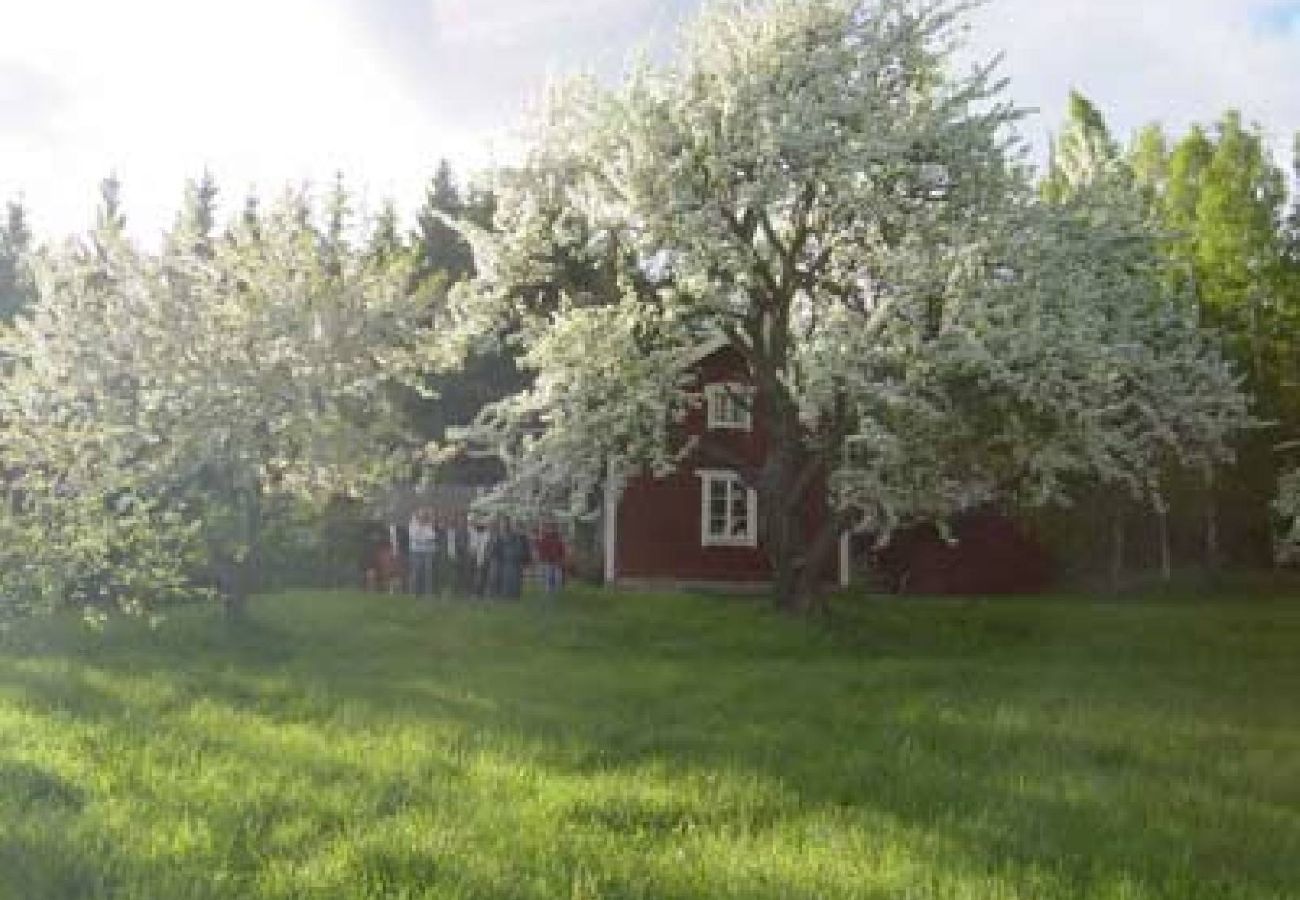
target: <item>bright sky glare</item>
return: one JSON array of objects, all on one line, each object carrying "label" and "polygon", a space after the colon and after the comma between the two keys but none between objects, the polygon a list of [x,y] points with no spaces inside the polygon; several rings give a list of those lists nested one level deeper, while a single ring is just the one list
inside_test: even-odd
[{"label": "bright sky glare", "polygon": [[[0,199],[23,196],[39,231],[46,236],[84,229],[91,221],[99,181],[112,170],[122,179],[129,228],[148,241],[172,220],[185,179],[211,167],[231,210],[250,188],[269,195],[291,181],[323,183],[340,169],[372,208],[389,195],[408,211],[417,203],[439,157],[449,157],[461,169],[482,167],[509,156],[511,130],[549,76],[581,68],[615,73],[625,54],[640,43],[665,48],[677,24],[701,0],[183,0],[9,0],[0,26]],[[973,17],[972,41],[981,56],[1003,51],[1013,99],[1042,113],[1025,124],[1025,134],[1040,150],[1060,118],[1068,89],[1078,87],[1098,103],[1120,136],[1155,118],[1177,131],[1235,106],[1263,126],[1287,166],[1291,137],[1300,127],[1300,0],[994,0]]]}]

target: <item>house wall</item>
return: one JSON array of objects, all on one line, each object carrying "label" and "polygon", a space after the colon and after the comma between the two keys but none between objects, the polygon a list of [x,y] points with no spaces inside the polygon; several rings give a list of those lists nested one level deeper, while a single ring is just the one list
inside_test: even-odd
[{"label": "house wall", "polygon": [[[614,576],[619,581],[701,582],[739,585],[769,582],[772,572],[764,546],[748,547],[702,545],[701,525],[702,481],[697,472],[702,469],[732,469],[726,461],[700,450],[670,475],[662,478],[640,475],[627,480],[618,506]],[[707,411],[702,407],[691,411],[682,427],[687,434],[704,435],[755,466],[765,458],[768,441],[761,419],[756,416],[752,430],[707,430]],[[734,350],[724,349],[702,360],[697,366],[701,385],[723,382],[750,383],[742,358]],[[824,502],[816,502],[806,512],[810,533],[825,517]],[[826,573],[828,580],[838,579],[838,561],[833,553]],[[820,498],[825,490],[815,488],[811,495]]]}]

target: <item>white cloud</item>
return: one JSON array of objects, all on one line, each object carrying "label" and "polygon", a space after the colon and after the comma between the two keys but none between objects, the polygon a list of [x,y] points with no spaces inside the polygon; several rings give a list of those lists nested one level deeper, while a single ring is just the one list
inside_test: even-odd
[{"label": "white cloud", "polygon": [[655,5],[653,0],[431,0],[441,39],[448,43],[503,48],[536,41],[540,38],[567,30],[586,29],[613,21],[625,21],[642,16]]},{"label": "white cloud", "polygon": [[344,16],[313,0],[235,0],[205,5],[154,0],[90,4],[67,0],[47,0],[7,14],[0,46],[0,64],[40,73],[66,101],[48,113],[43,133],[0,127],[0,196],[22,191],[42,230],[62,233],[90,222],[99,180],[112,168],[121,176],[129,220],[145,237],[171,220],[184,180],[210,165],[232,206],[252,183],[265,193],[279,190],[288,180],[326,180],[336,170],[364,178],[375,192],[415,195],[432,163],[432,144],[468,143],[468,135],[439,135],[380,54],[365,52]]},{"label": "white cloud", "polygon": [[1011,77],[1011,95],[1022,105],[1039,108],[1041,114],[1026,124],[1026,135],[1041,149],[1047,133],[1059,126],[1068,91],[1075,87],[1099,105],[1117,135],[1124,138],[1149,121],[1162,121],[1170,133],[1181,133],[1193,122],[1210,122],[1230,107],[1240,109],[1247,121],[1259,121],[1278,152],[1287,152],[1291,137],[1300,127],[1300,31],[1261,27],[1263,10],[1281,8],[1277,2],[1236,0],[994,0],[972,19],[974,45],[987,54],[1005,51],[1004,73]]},{"label": "white cloud", "polygon": [[[133,230],[147,238],[171,221],[184,180],[210,165],[232,207],[251,183],[267,194],[292,179],[326,180],[339,168],[375,201],[386,194],[412,205],[440,155],[463,166],[486,163],[495,147],[508,157],[508,133],[551,72],[583,68],[611,71],[631,46],[663,37],[699,0],[156,0],[29,0],[5,10],[0,47],[0,199],[22,192],[44,233],[63,233],[90,223],[99,179],[115,168],[122,180]],[[972,39],[982,55],[1004,50],[1014,99],[1043,113],[1025,124],[1025,135],[1041,147],[1062,116],[1067,91],[1076,86],[1099,104],[1121,137],[1147,121],[1161,119],[1175,133],[1235,106],[1262,124],[1282,155],[1300,124],[1300,26],[1283,13],[1295,0],[992,0],[972,20]]]}]

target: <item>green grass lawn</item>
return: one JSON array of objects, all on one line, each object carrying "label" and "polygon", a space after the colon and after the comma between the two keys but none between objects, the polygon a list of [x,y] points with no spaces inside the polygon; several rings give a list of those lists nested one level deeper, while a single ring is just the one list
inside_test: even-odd
[{"label": "green grass lawn", "polygon": [[248,630],[232,633],[208,610],[178,614],[156,633],[137,623],[113,623],[99,636],[71,622],[31,622],[0,638],[0,897],[7,898],[610,898],[1300,898],[1300,602],[1149,604],[1050,600],[982,602],[877,600],[845,605],[835,629],[782,619],[744,601],[574,593],[555,610],[348,595],[290,595],[259,601]]}]

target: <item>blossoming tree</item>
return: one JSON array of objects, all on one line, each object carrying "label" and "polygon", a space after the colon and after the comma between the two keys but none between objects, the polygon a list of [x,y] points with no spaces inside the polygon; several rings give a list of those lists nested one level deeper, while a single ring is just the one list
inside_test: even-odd
[{"label": "blossoming tree", "polygon": [[[1072,200],[1048,206],[1035,198],[1013,128],[1018,117],[989,65],[958,73],[955,58],[963,5],[905,0],[739,0],[712,4],[686,32],[676,61],[662,68],[642,63],[612,90],[582,79],[553,92],[524,165],[501,178],[496,233],[473,233],[482,276],[458,297],[458,326],[464,335],[509,332],[537,377],[533,388],[485,411],[476,436],[502,447],[520,486],[583,496],[606,469],[670,469],[687,450],[721,454],[721,448],[683,445],[671,427],[701,391],[685,377],[685,361],[704,342],[723,341],[743,356],[757,389],[755,404],[770,437],[770,455],[759,469],[738,471],[758,492],[762,540],[771,555],[777,598],[788,609],[806,606],[820,563],[844,528],[888,529],[1001,497],[1061,499],[1073,476],[1095,476],[1142,494],[1154,491],[1159,460],[1171,454],[1189,461],[1226,454],[1225,436],[1245,420],[1234,376],[1158,278],[1154,240],[1138,214],[1085,185]],[[816,533],[804,532],[800,511],[828,478],[835,517]],[[570,280],[557,259],[602,277]]]},{"label": "blossoming tree", "polygon": [[232,612],[237,614],[254,582],[262,523],[277,495],[318,496],[362,489],[405,445],[400,422],[389,410],[390,384],[411,383],[435,363],[428,299],[410,291],[409,262],[363,254],[345,239],[341,205],[321,228],[305,195],[292,192],[264,215],[245,215],[220,239],[192,227],[158,254],[142,252],[117,228],[100,228],[91,240],[46,250],[36,264],[40,298],[2,340],[9,371],[0,383],[0,441],[8,498],[0,514],[5,599],[30,605],[100,597],[139,610],[193,592],[198,574],[220,585]]}]

